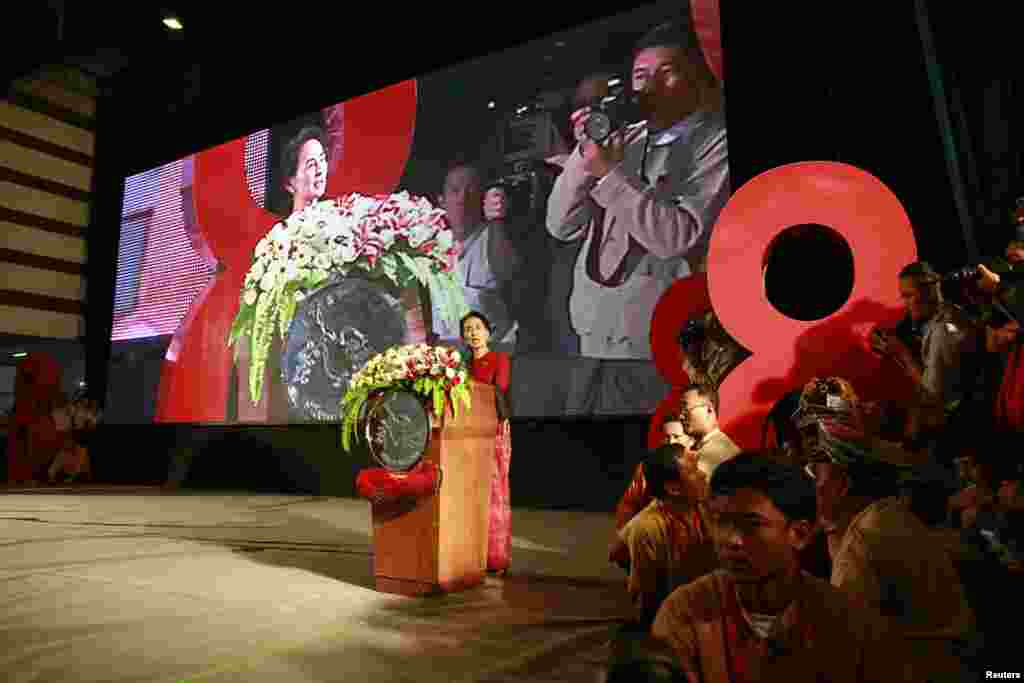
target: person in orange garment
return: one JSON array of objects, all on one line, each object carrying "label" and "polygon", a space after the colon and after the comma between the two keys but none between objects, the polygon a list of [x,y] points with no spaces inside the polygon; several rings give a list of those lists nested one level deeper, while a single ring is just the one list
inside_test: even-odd
[{"label": "person in orange garment", "polygon": [[635,607],[637,624],[649,627],[662,601],[676,588],[692,581],[716,569],[718,564],[710,532],[705,521],[704,501],[707,481],[693,458],[687,458],[682,445],[666,444],[651,452],[644,461],[644,468],[653,502],[631,520],[624,538],[629,554],[629,571],[627,589]]},{"label": "person in orange garment", "polygon": [[811,456],[820,523],[828,536],[832,566],[831,585],[849,594],[853,600],[881,613],[892,624],[892,639],[901,645],[901,664],[913,680],[951,683],[964,680],[968,673],[960,653],[974,635],[975,618],[953,560],[945,543],[924,524],[899,494],[901,478],[915,476],[913,461],[897,451],[878,449],[864,434],[822,418],[819,422],[819,449]]},{"label": "person in orange garment", "polygon": [[[615,514],[616,518],[614,537],[609,550],[609,561],[629,572],[629,549],[621,532],[626,525],[653,502],[654,498],[649,492],[644,472],[644,465],[641,461],[636,467],[631,482],[617,506]],[[685,433],[681,418],[677,415],[670,415],[664,418],[662,425],[665,444],[677,444],[691,450],[695,440]]]},{"label": "person in orange garment", "polygon": [[710,479],[709,519],[721,569],[676,589],[660,606],[651,631],[651,639],[673,652],[676,679],[694,683],[752,683],[756,682],[817,683],[896,683],[910,680],[900,665],[900,652],[893,647],[886,623],[876,611],[857,604],[845,592],[800,570],[799,550],[809,542],[816,514],[815,491],[810,479],[796,464],[758,452],[745,452],[719,465]]},{"label": "person in orange garment", "polygon": [[31,353],[18,364],[15,381],[15,404],[10,426],[8,445],[8,481],[15,485],[25,484],[33,486],[44,479],[48,467],[58,452],[65,434],[59,432],[53,418],[53,412],[64,404],[61,388],[62,370],[54,357],[44,353]]},{"label": "person in orange garment", "polygon": [[482,313],[471,311],[462,317],[460,325],[463,339],[471,351],[470,374],[477,381],[495,386],[499,417],[495,445],[495,466],[491,484],[487,562],[487,571],[502,574],[506,573],[510,565],[511,539],[511,514],[509,476],[511,453],[511,436],[507,395],[511,378],[511,365],[510,356],[504,352],[491,351],[489,347],[492,329],[489,321]]}]

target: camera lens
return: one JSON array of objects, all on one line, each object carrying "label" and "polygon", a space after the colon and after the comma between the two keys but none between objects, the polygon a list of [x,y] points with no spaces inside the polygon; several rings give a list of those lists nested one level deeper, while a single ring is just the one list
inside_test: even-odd
[{"label": "camera lens", "polygon": [[606,112],[597,110],[599,111],[592,111],[584,126],[584,130],[588,137],[595,142],[600,143],[604,141],[611,133],[612,123],[610,118]]}]

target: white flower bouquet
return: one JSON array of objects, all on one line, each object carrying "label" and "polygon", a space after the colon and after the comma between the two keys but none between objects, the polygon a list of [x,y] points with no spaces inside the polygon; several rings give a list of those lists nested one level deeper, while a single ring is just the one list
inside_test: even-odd
[{"label": "white flower bouquet", "polygon": [[421,344],[414,344],[391,348],[371,358],[363,368],[353,376],[351,383],[341,403],[342,425],[342,446],[346,451],[350,450],[352,436],[355,432],[363,406],[374,391],[392,388],[402,388],[413,392],[432,402],[435,415],[439,418],[443,416],[446,407],[451,405],[453,417],[458,417],[458,403],[462,403],[467,409],[471,406],[468,385],[468,371],[458,350]]},{"label": "white flower bouquet", "polygon": [[446,212],[432,206],[428,200],[403,192],[392,195],[365,196],[357,193],[317,202],[276,225],[256,246],[241,294],[240,308],[232,326],[228,342],[238,357],[238,343],[244,336],[250,340],[251,354],[249,381],[250,397],[255,405],[260,399],[265,367],[274,333],[284,339],[300,302],[312,291],[333,278],[342,277],[359,268],[371,276],[387,278],[401,289],[417,282],[429,289],[432,300],[438,302],[443,317],[455,324],[467,310],[462,287],[454,273],[459,250],[444,218]]}]

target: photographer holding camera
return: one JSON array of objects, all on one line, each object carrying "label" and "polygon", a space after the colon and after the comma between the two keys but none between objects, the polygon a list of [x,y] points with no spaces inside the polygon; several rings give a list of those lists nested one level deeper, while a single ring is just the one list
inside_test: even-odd
[{"label": "photographer holding camera", "polygon": [[910,319],[921,340],[920,352],[916,352],[892,332],[876,328],[870,336],[874,350],[896,362],[916,386],[916,398],[910,407],[908,423],[905,432],[908,444],[914,447],[927,447],[936,463],[948,468],[956,455],[943,447],[942,432],[954,421],[982,418],[978,411],[979,406],[987,406],[982,390],[979,354],[984,350],[984,337],[981,330],[959,307],[944,300],[941,289],[942,278],[926,262],[915,262],[903,268],[899,274],[899,290]]},{"label": "photographer holding camera", "polygon": [[987,328],[986,346],[988,351],[1007,354],[1001,382],[994,404],[994,422],[997,429],[1016,431],[1024,431],[1024,346],[1021,335],[1020,320],[1024,312],[1024,303],[1019,296],[1005,295],[1014,289],[1010,283],[1012,271],[999,274],[982,265],[977,266],[979,288],[992,296],[1006,301],[1008,305],[1004,309],[1008,315],[1003,315],[997,327],[992,320]]},{"label": "photographer holding camera", "polygon": [[728,198],[729,186],[724,103],[720,85],[705,62],[691,25],[663,24],[651,30],[635,47],[631,80],[641,123],[630,117],[629,106],[582,107],[570,115],[578,145],[567,160],[548,201],[547,226],[552,236],[564,242],[583,242],[575,266],[570,304],[571,323],[580,337],[581,355],[602,360],[651,360],[649,329],[655,303],[674,280],[705,269],[704,263],[713,224]]}]

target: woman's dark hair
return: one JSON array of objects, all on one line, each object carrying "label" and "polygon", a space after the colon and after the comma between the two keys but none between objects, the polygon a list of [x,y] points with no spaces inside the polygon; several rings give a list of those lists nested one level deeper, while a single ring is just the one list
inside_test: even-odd
[{"label": "woman's dark hair", "polygon": [[761,492],[791,521],[807,520],[813,522],[816,517],[816,496],[814,486],[810,479],[799,466],[760,451],[745,451],[717,466],[710,479],[711,496],[727,496],[745,488]]},{"label": "woman's dark hair", "polygon": [[644,475],[650,494],[655,498],[662,498],[665,494],[665,483],[680,480],[679,461],[686,451],[679,444],[665,444],[649,452],[644,460]]},{"label": "woman's dark hair", "polygon": [[799,433],[793,421],[793,415],[798,411],[801,394],[801,390],[794,390],[786,394],[776,402],[766,417],[763,427],[761,443],[762,450],[767,447],[767,436],[769,424],[773,427],[776,437],[776,445],[780,447],[788,443],[799,440]]},{"label": "woman's dark hair", "polygon": [[299,131],[286,145],[282,154],[281,171],[281,183],[286,186],[288,180],[294,177],[297,173],[299,156],[302,146],[310,140],[317,140],[324,149],[325,155],[329,153],[329,146],[324,132],[321,128],[314,126],[307,126]]},{"label": "woman's dark hair", "polygon": [[460,323],[459,327],[461,336],[465,322],[472,318],[476,318],[482,323],[489,333],[493,332],[492,325],[485,315],[476,311],[471,311],[460,319]]}]

